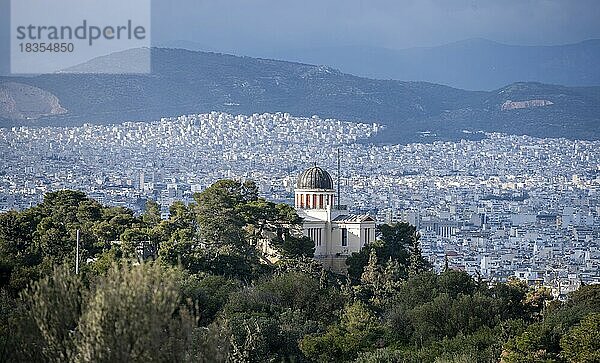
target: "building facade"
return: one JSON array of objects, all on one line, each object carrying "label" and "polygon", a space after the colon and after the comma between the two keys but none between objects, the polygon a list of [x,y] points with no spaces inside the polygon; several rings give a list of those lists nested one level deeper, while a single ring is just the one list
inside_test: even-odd
[{"label": "building facade", "polygon": [[302,172],[297,180],[295,192],[295,207],[299,216],[303,218],[303,233],[315,242],[315,258],[320,261],[326,267],[339,272],[345,272],[345,259],[354,252],[358,252],[363,246],[375,240],[375,219],[368,215],[357,215],[349,214],[345,205],[341,205],[335,192],[332,178],[328,172],[316,165]]}]

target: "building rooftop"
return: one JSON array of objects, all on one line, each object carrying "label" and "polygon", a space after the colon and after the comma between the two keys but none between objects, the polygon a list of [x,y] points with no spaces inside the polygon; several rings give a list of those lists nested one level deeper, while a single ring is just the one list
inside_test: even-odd
[{"label": "building rooftop", "polygon": [[375,221],[371,216],[367,215],[340,215],[333,219],[334,221],[355,222],[362,222]]},{"label": "building rooftop", "polygon": [[321,168],[315,165],[301,173],[297,181],[296,185],[297,189],[324,189],[333,190],[333,181],[331,176],[328,172]]}]

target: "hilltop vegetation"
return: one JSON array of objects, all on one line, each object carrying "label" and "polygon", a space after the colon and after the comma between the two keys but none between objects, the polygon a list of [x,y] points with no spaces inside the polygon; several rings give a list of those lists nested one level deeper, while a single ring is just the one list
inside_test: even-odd
[{"label": "hilltop vegetation", "polygon": [[[517,281],[489,284],[459,271],[448,270],[435,275],[421,256],[414,227],[406,224],[382,225],[380,239],[347,260],[350,274],[347,278],[324,270],[310,258],[315,251],[311,241],[297,234],[301,221],[292,207],[258,199],[255,184],[224,180],[195,195],[194,204],[174,203],[169,220],[161,220],[157,203],[149,202],[145,213],[137,217],[128,209],[104,206],[77,191],[62,191],[47,194],[42,204],[23,211],[0,213],[0,361],[29,362],[46,361],[141,362],[470,362],[598,362],[600,311],[600,286],[584,286],[565,302],[551,301],[548,291],[542,288],[532,289]],[[266,263],[255,244],[266,237],[282,257],[276,264]],[[74,274],[75,230],[81,230],[81,274]],[[141,263],[142,248],[156,252],[156,258]]]}]

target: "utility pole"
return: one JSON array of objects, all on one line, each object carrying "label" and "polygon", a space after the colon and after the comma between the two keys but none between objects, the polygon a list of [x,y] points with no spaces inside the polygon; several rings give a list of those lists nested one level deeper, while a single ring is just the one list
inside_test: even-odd
[{"label": "utility pole", "polygon": [[337,209],[340,210],[340,196],[341,172],[341,166],[340,162],[341,154],[340,148],[338,148],[337,151],[337,200]]},{"label": "utility pole", "polygon": [[80,231],[81,230],[77,229],[76,234],[76,266],[75,264],[76,274],[80,273],[79,272],[79,254],[80,236]]}]

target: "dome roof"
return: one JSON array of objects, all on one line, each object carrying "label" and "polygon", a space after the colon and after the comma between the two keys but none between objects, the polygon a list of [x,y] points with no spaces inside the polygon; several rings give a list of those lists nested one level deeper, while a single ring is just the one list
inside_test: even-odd
[{"label": "dome roof", "polygon": [[301,173],[297,180],[296,189],[333,189],[333,181],[331,176],[328,172],[321,168],[315,165]]}]

